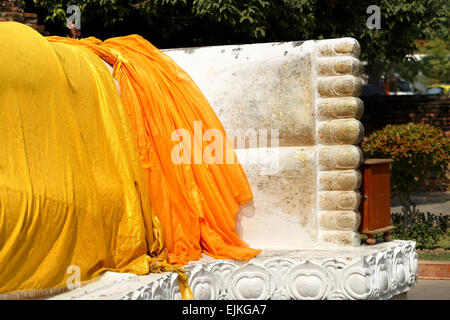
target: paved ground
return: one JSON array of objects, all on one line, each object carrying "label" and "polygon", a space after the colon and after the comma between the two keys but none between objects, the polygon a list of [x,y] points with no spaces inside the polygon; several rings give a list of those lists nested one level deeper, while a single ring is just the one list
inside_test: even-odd
[{"label": "paved ground", "polygon": [[406,294],[406,296],[401,297],[401,299],[412,300],[450,300],[450,280],[432,280],[418,279],[417,285]]},{"label": "paved ground", "polygon": [[[418,279],[417,285],[404,296],[398,297],[399,299],[414,300],[450,300],[450,280],[432,280]],[[450,192],[435,192],[431,193],[415,193],[412,198],[417,205],[418,209],[423,212],[430,212],[436,214],[442,213],[445,214],[450,214]],[[396,199],[392,199],[391,204],[391,212],[401,212],[401,207],[400,202]]]},{"label": "paved ground", "polygon": [[[430,212],[436,214],[442,213],[445,214],[450,214],[450,192],[431,192],[429,193],[415,193],[412,195],[412,199],[416,204],[418,209],[423,212]],[[393,198],[391,201],[391,212],[401,212],[401,205],[398,199]]]}]

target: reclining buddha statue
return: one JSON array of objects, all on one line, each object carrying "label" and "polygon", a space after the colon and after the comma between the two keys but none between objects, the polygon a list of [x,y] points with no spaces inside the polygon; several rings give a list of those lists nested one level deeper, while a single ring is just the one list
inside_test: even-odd
[{"label": "reclining buddha statue", "polygon": [[194,122],[200,121],[202,133],[211,128],[226,133],[205,97],[188,75],[170,58],[137,34],[103,41],[92,37],[80,40],[57,37],[44,37],[28,26],[14,22],[0,22],[0,31],[0,183],[0,298],[32,298],[65,291],[72,270],[78,270],[81,284],[93,280],[106,271],[146,274],[152,272],[174,271],[178,273],[182,298],[193,298],[181,266],[200,258],[203,253],[215,258],[250,259],[260,253],[240,239],[235,229],[235,219],[240,207],[252,200],[252,193],[245,174],[236,157],[231,163],[191,161],[192,154],[185,154],[182,162],[173,162],[173,149],[179,144],[194,151],[199,147],[197,139],[173,139],[174,133],[184,129],[193,136]]}]

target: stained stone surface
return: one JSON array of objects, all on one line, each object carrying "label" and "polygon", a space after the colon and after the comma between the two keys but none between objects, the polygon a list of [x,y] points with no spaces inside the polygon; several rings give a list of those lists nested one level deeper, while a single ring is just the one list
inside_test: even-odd
[{"label": "stained stone surface", "polygon": [[[254,194],[253,208],[248,206],[238,214],[237,228],[243,239],[253,247],[264,249],[297,249],[313,247],[317,245],[340,246],[359,246],[360,238],[357,231],[360,220],[360,216],[357,210],[360,199],[359,189],[361,178],[358,169],[363,156],[357,145],[363,135],[363,127],[358,120],[363,114],[363,103],[358,97],[362,86],[359,74],[360,63],[358,59],[360,51],[358,42],[350,38],[330,40],[222,46],[165,50],[194,80],[208,99],[237,149],[238,157],[247,175]],[[259,140],[255,140],[256,132]]]},{"label": "stained stone surface", "polygon": [[[297,250],[272,250],[264,251],[257,257],[249,261],[219,260],[204,256],[198,261],[192,262],[185,268],[189,276],[189,282],[196,300],[237,300],[256,299],[265,300],[272,299],[295,300],[358,300],[389,299],[407,291],[416,285],[418,264],[415,242],[398,240],[372,246],[349,247],[331,250],[324,248]],[[108,272],[97,281],[66,293],[55,296],[49,299],[101,299],[152,300],[161,299],[165,300],[180,299],[177,275],[172,273],[155,274],[141,276]]]}]

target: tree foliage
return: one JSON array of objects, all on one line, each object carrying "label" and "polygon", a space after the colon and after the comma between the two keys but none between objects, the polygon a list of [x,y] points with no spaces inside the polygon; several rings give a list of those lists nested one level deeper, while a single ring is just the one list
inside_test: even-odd
[{"label": "tree foliage", "polygon": [[[42,21],[53,34],[65,35],[65,10],[69,4],[79,5],[82,13],[82,36],[94,36],[104,39],[110,37],[134,33],[140,34],[160,48],[281,41],[292,41],[344,37],[354,37],[360,42],[362,49],[362,59],[368,61],[367,71],[375,80],[384,72],[390,72],[397,65],[404,63],[406,56],[415,50],[414,39],[430,38],[439,30],[448,29],[448,16],[449,0],[349,0],[345,1],[331,0],[69,0],[25,0],[27,9],[38,12]],[[370,30],[365,23],[370,15],[366,13],[367,7],[374,4],[381,8],[381,29]]]},{"label": "tree foliage", "polygon": [[424,82],[428,84],[439,83],[450,83],[450,37],[446,37],[448,39],[436,38],[427,43],[424,52],[429,55],[424,57],[420,63],[421,64],[420,69],[424,77]]}]

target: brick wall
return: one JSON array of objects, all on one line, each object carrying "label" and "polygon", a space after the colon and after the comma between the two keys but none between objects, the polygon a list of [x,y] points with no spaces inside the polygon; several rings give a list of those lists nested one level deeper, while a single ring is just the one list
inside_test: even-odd
[{"label": "brick wall", "polygon": [[450,119],[449,112],[450,98],[446,98],[435,95],[416,95],[408,96],[374,96],[360,97],[364,102],[364,114],[361,120],[364,126],[366,135],[370,135],[373,131],[383,128],[386,124],[405,124],[411,122],[428,124],[442,129],[446,137],[450,137]]},{"label": "brick wall", "polygon": [[22,2],[13,0],[0,0],[0,22],[5,21],[14,21],[26,24],[39,32],[44,35],[48,35],[45,31],[44,26],[38,24],[38,18],[36,13],[31,13],[25,12],[22,8]]},{"label": "brick wall", "polygon": [[[442,97],[435,95],[415,95],[411,96],[368,96],[360,98],[364,101],[364,114],[361,120],[364,126],[366,136],[388,124],[405,124],[410,122],[428,124],[442,129],[445,136],[450,139],[450,117],[449,112],[450,98]],[[432,191],[450,191],[450,172],[447,172],[447,178],[443,179],[431,176],[421,183],[415,191],[421,191],[425,192]]]}]

